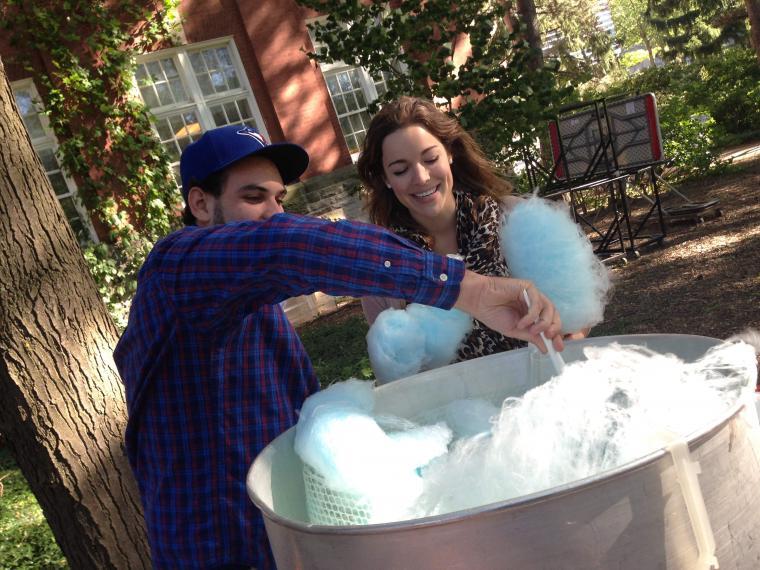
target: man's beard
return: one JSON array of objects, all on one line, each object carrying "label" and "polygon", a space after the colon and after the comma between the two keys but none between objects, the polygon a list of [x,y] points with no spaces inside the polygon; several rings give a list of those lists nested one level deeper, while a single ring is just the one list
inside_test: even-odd
[{"label": "man's beard", "polygon": [[217,200],[214,205],[212,224],[217,225],[221,225],[226,223],[225,217],[224,217],[221,206]]}]

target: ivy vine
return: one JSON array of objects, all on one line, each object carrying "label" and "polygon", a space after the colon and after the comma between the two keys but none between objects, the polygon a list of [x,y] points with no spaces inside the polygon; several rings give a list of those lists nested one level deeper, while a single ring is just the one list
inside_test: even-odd
[{"label": "ivy vine", "polygon": [[6,0],[0,10],[0,28],[6,30],[16,51],[15,61],[27,70],[38,88],[51,127],[59,143],[57,156],[63,170],[77,182],[79,199],[105,231],[107,240],[84,247],[84,254],[103,298],[118,326],[125,324],[129,303],[136,287],[137,271],[155,241],[179,225],[179,196],[170,169],[168,155],[152,132],[149,110],[132,95],[136,55],[152,47],[170,45],[176,24],[178,0],[72,0],[37,2]]}]

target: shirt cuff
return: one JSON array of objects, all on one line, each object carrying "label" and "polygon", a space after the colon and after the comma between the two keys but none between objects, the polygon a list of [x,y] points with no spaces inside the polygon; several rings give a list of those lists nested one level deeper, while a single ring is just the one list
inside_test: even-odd
[{"label": "shirt cuff", "polygon": [[462,261],[433,253],[425,252],[422,279],[418,282],[418,286],[412,301],[445,309],[451,308],[457,300],[460,290],[460,285],[465,273],[465,266]]}]

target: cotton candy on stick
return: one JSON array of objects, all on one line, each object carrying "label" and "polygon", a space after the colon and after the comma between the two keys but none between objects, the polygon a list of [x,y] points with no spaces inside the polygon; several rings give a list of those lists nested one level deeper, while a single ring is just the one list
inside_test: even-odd
[{"label": "cotton candy on stick", "polygon": [[500,238],[503,254],[513,277],[530,280],[554,303],[562,320],[562,333],[575,332],[601,322],[611,285],[607,269],[595,255],[590,242],[573,219],[564,205],[535,197],[522,200],[507,213],[500,231]]}]

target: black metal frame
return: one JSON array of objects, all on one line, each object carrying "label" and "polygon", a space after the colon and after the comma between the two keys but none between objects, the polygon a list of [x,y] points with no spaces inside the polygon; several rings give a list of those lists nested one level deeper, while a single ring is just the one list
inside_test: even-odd
[{"label": "black metal frame", "polygon": [[[640,256],[639,248],[662,242],[667,233],[655,170],[666,161],[656,155],[661,140],[652,94],[628,96],[583,102],[563,107],[548,125],[549,135],[553,158],[549,167],[527,152],[524,156],[527,177],[530,185],[543,197],[555,197],[568,194],[576,221],[591,230],[595,253],[606,260]],[[642,218],[632,222],[627,191],[629,178],[651,168],[650,184],[653,200]],[[584,192],[601,188],[607,193],[613,219],[603,229],[587,217],[580,206]],[[645,233],[645,227],[656,212],[659,230],[652,233]],[[645,109],[637,110],[642,103]]]}]

